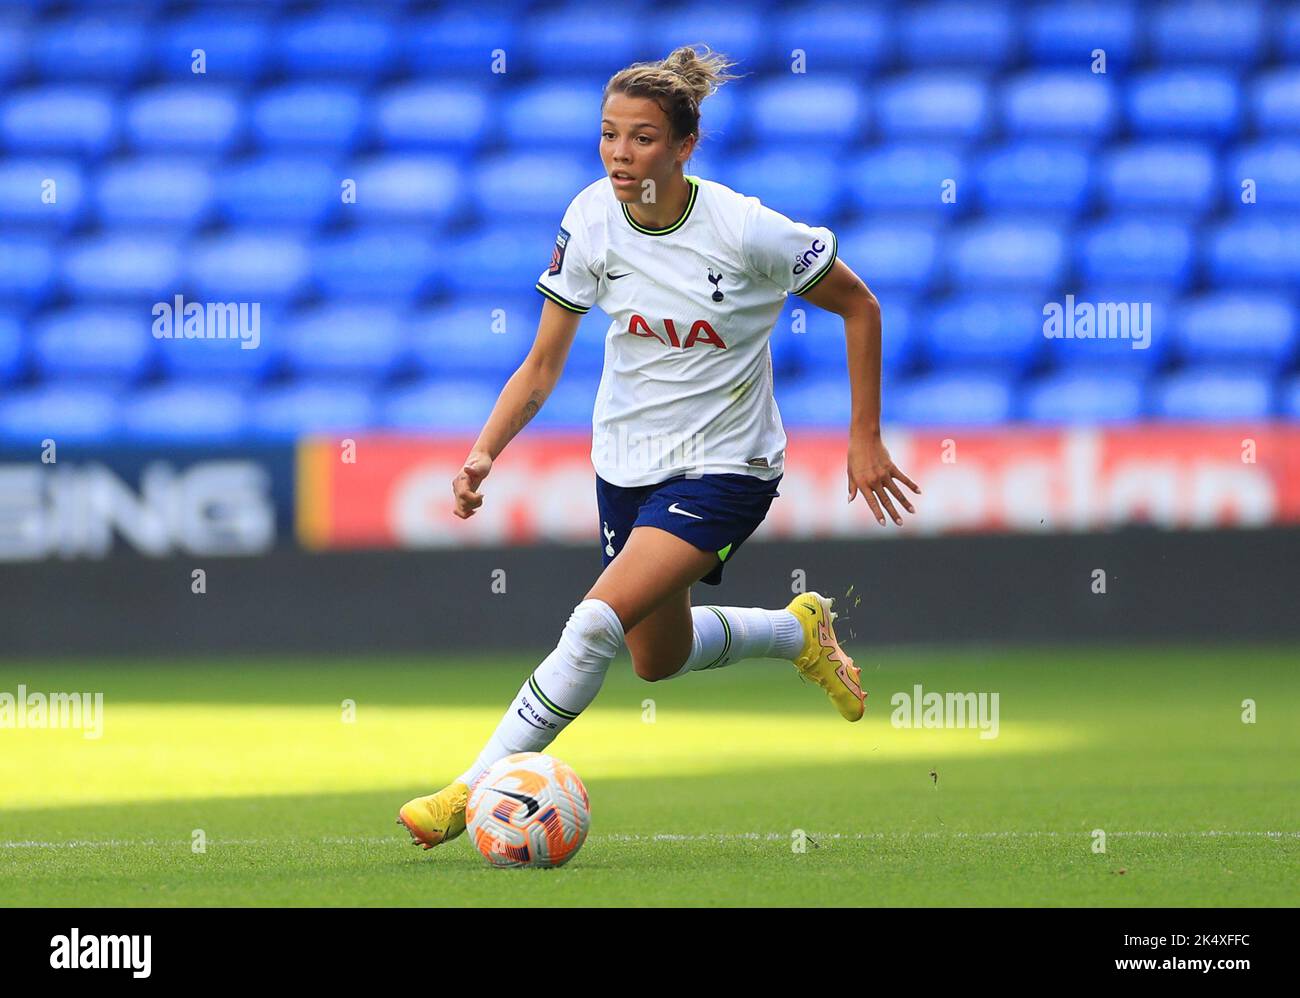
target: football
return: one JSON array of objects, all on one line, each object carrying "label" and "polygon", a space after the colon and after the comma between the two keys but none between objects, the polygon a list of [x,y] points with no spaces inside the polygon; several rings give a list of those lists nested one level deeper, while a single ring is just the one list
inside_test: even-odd
[{"label": "football", "polygon": [[493,764],[471,787],[466,810],[466,827],[476,848],[491,865],[499,867],[558,867],[569,861],[580,849],[589,831],[590,811],[588,794],[580,778],[567,764],[547,754],[527,752],[510,755]]}]

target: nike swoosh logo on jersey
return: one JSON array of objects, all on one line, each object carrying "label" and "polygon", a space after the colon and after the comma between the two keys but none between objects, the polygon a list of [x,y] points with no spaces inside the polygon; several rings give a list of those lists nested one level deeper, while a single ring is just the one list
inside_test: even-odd
[{"label": "nike swoosh logo on jersey", "polygon": [[630,272],[626,273],[619,274],[607,273],[606,275],[607,279],[612,281],[620,279],[624,277],[629,276]]},{"label": "nike swoosh logo on jersey", "polygon": [[701,515],[694,514],[679,508],[678,507],[677,503],[673,503],[667,510],[671,513],[675,513],[698,519],[703,519]]}]

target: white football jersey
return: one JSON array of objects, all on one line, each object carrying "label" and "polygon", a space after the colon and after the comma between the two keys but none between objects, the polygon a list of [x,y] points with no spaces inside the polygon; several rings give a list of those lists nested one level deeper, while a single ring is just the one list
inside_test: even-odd
[{"label": "white football jersey", "polygon": [[783,472],[786,437],[773,393],[769,337],[788,294],[805,294],[829,272],[836,257],[836,238],[828,229],[806,226],[718,183],[688,176],[692,192],[681,218],[661,230],[638,225],[604,177],[579,193],[565,212],[550,264],[535,286],[543,295],[572,312],[585,313],[596,304],[613,319],[605,339],[604,368],[594,408],[592,458],[596,472],[611,484],[628,487],[655,484],[676,476],[733,473],[771,480]]}]

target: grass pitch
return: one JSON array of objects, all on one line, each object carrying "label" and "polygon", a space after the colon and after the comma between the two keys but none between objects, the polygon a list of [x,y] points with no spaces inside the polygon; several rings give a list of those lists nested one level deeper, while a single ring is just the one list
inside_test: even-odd
[{"label": "grass pitch", "polygon": [[[79,730],[0,729],[0,904],[21,906],[388,905],[923,905],[1241,906],[1300,904],[1300,649],[1255,647],[875,651],[854,647],[870,697],[864,721],[845,724],[822,694],[779,661],[749,662],[660,684],[639,682],[620,655],[596,704],[551,746],[584,777],[594,805],[592,832],[580,855],[559,871],[490,870],[464,838],[426,854],[393,821],[402,801],[441,786],[469,764],[533,664],[529,659],[0,662],[0,690],[104,692],[104,735],[90,740]],[[999,736],[981,739],[977,729],[910,729],[891,726],[891,697],[920,683],[926,692],[997,692]],[[1256,703],[1256,723],[1241,720],[1246,698]],[[344,700],[355,701],[355,721],[346,723]]]}]

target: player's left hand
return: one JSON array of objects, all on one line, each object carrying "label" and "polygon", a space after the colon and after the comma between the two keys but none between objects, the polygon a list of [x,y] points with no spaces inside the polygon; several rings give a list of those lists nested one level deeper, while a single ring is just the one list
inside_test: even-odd
[{"label": "player's left hand", "polygon": [[902,526],[902,520],[891,500],[891,494],[906,511],[915,514],[915,509],[895,482],[901,482],[917,495],[921,494],[921,489],[895,465],[879,434],[873,436],[851,437],[848,454],[847,470],[848,476],[848,500],[850,504],[860,491],[881,526],[886,524],[882,509],[886,510],[897,525]]}]

